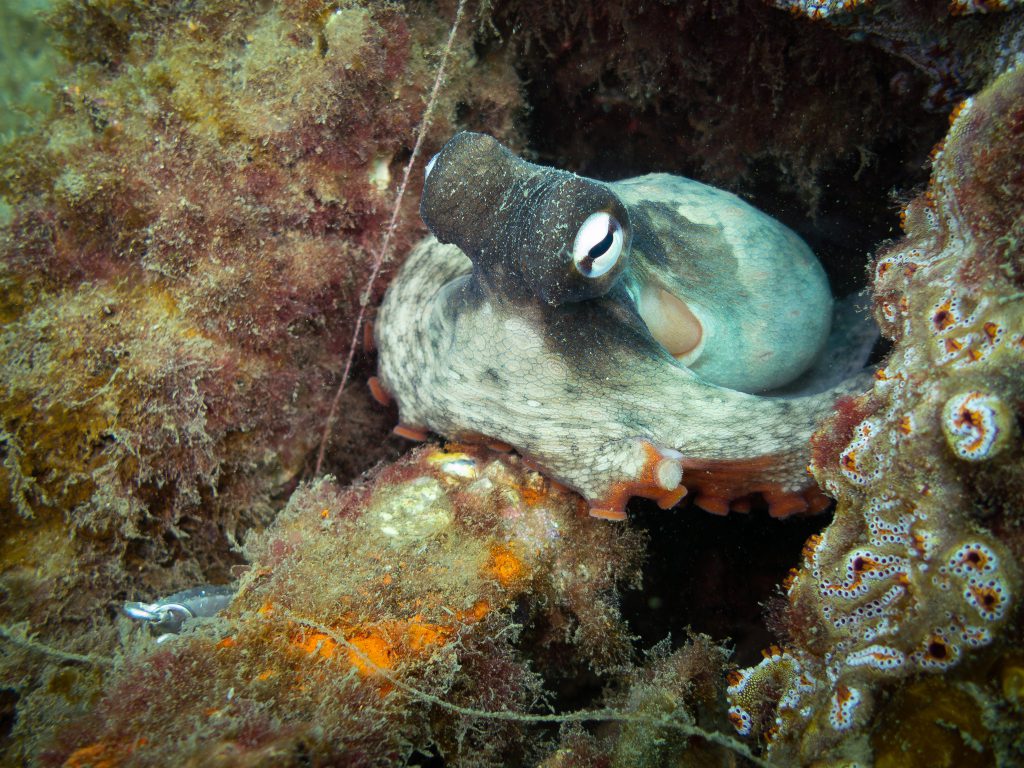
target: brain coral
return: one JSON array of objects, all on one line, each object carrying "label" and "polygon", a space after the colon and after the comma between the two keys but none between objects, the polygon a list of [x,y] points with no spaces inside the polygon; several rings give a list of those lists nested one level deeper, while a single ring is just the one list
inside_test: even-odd
[{"label": "brain coral", "polygon": [[[876,317],[895,346],[869,393],[846,403],[815,437],[813,471],[823,486],[840,500],[833,523],[806,544],[803,563],[786,584],[785,647],[770,649],[761,665],[738,671],[730,681],[731,716],[740,733],[761,735],[773,760],[809,764],[814,756],[827,755],[826,764],[930,765],[945,737],[933,722],[952,701],[962,738],[954,738],[949,751],[991,764],[1022,759],[1007,723],[1020,694],[1012,682],[1021,665],[1011,650],[1021,598],[1024,539],[1020,532],[1024,478],[1019,422],[1024,406],[1024,98],[1024,68],[1009,71],[954,112],[949,136],[936,150],[929,188],[904,210],[905,238],[879,251],[873,266]],[[924,700],[933,700],[929,724],[907,730],[902,724]],[[900,690],[896,684],[917,675],[921,681]],[[883,692],[901,690],[888,702]]]}]

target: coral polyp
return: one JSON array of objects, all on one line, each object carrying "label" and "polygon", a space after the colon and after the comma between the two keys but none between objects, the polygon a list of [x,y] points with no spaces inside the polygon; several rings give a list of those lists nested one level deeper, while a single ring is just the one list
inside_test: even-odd
[{"label": "coral polyp", "polygon": [[993,458],[1012,442],[1015,435],[1016,420],[1009,409],[998,397],[977,390],[953,395],[943,407],[942,426],[950,447],[958,457],[967,461],[982,461]]}]

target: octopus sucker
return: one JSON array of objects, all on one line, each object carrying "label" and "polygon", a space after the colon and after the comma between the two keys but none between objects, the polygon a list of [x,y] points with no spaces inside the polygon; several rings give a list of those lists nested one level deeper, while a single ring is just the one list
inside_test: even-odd
[{"label": "octopus sucker", "polygon": [[368,380],[368,387],[373,398],[382,406],[388,406],[393,402],[393,398],[380,382],[379,378],[375,376],[371,376]]},{"label": "octopus sucker", "polygon": [[426,442],[429,438],[429,431],[425,428],[399,423],[392,430],[394,434],[409,440],[417,442]]},{"label": "octopus sucker", "polygon": [[[416,246],[388,290],[374,329],[379,356],[379,380],[371,384],[375,393],[388,392],[398,404],[402,433],[419,440],[430,431],[452,438],[509,445],[551,479],[582,494],[596,517],[622,520],[629,498],[641,495],[669,509],[691,492],[699,506],[720,514],[760,493],[777,516],[821,508],[821,497],[807,471],[810,432],[839,396],[865,386],[859,374],[839,382],[833,370],[857,371],[864,366],[864,343],[831,349],[835,341],[872,336],[833,322],[834,304],[825,274],[806,244],[784,226],[730,194],[681,177],[658,173],[608,184],[523,161],[487,135],[460,132],[428,164],[420,213],[433,234]],[[836,367],[836,354],[857,359]]]}]

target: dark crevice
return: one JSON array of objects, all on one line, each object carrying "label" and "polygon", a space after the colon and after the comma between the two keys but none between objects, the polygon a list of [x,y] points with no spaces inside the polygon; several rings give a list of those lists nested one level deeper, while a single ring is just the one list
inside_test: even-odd
[{"label": "dark crevice", "polygon": [[764,605],[772,599],[789,570],[799,564],[801,550],[808,537],[819,532],[831,521],[831,514],[775,519],[768,516],[766,508],[756,506],[749,512],[717,517],[687,503],[667,513],[652,503],[635,500],[629,509],[632,522],[646,531],[650,538],[641,591],[626,592],[621,607],[631,630],[639,636],[638,646],[645,649],[671,635],[674,645],[684,641],[688,629],[710,635],[714,640],[735,646],[734,661],[741,666],[756,664],[761,659],[761,650],[778,641],[766,627]]}]

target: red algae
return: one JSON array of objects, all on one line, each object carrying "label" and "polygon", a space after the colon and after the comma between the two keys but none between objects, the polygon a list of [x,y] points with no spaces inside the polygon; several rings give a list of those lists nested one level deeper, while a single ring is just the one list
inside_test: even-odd
[{"label": "red algae", "polygon": [[[0,191],[10,208],[10,222],[0,237],[0,349],[0,438],[3,448],[0,489],[4,503],[0,620],[11,626],[23,621],[54,646],[112,650],[117,635],[108,607],[112,600],[157,595],[199,582],[225,582],[242,559],[237,545],[246,532],[266,525],[305,472],[328,409],[343,347],[352,332],[372,254],[392,213],[396,176],[414,139],[435,73],[432,52],[446,41],[445,21],[376,3],[245,5],[213,1],[188,4],[57,3],[49,17],[68,60],[54,88],[54,111],[4,149]],[[484,83],[469,54],[471,40],[464,34],[455,41],[456,54],[424,148],[439,147],[451,129],[458,105],[471,105],[495,119],[485,128],[515,139],[510,117],[520,108],[518,80],[512,68],[493,61]],[[328,447],[329,468],[350,477],[396,449],[382,440],[389,426],[361,390],[347,395],[345,429]],[[45,658],[11,660],[26,697],[45,672]],[[409,195],[394,238],[397,252],[422,232]],[[25,723],[17,738],[35,739],[34,727]]]}]

